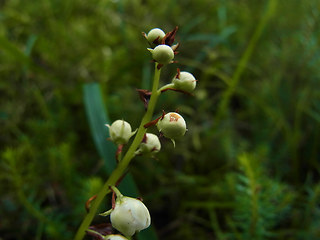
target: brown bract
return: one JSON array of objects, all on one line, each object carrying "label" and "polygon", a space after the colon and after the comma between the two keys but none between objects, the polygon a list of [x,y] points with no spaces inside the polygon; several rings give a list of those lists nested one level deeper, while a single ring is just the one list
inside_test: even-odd
[{"label": "brown bract", "polygon": [[158,117],[157,119],[153,120],[148,123],[147,123],[143,126],[146,128],[153,126],[155,126],[161,118],[161,121],[163,119],[165,115],[165,111],[163,110],[162,116]]},{"label": "brown bract", "polygon": [[90,230],[93,230],[91,231],[87,231],[87,234],[93,237],[94,237],[94,239],[102,240],[106,239],[103,237],[109,235],[113,233],[113,231],[111,223],[102,223],[104,224],[100,224],[94,225],[89,227]]},{"label": "brown bract", "polygon": [[175,40],[175,36],[178,29],[178,26],[177,26],[170,32],[166,33],[166,34],[162,40],[162,44],[166,44],[167,45],[172,46],[172,45]]},{"label": "brown bract", "polygon": [[119,144],[117,148],[115,156],[117,163],[119,162],[119,156],[122,152],[122,151],[124,144]]},{"label": "brown bract", "polygon": [[148,104],[151,96],[151,92],[147,90],[143,89],[136,89],[142,102],[144,103],[145,110],[147,110]]},{"label": "brown bract", "polygon": [[87,212],[89,212],[91,204],[92,201],[96,199],[97,195],[95,195],[91,197],[86,201],[85,206]]}]

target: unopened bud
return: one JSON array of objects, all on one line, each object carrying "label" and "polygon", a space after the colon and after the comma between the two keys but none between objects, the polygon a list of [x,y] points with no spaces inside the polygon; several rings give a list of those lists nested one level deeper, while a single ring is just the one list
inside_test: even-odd
[{"label": "unopened bud", "polygon": [[172,140],[182,137],[185,133],[187,129],[186,128],[186,123],[182,116],[180,114],[173,112],[171,112],[164,115],[163,118],[158,121],[157,126],[158,130],[166,137],[171,139]]},{"label": "unopened bud", "polygon": [[157,135],[150,133],[146,133],[146,134],[140,144],[139,148],[136,153],[137,154],[153,154],[159,152],[161,148],[161,144]]},{"label": "unopened bud", "polygon": [[159,28],[153,28],[155,29],[151,29],[146,36],[146,37],[148,41],[151,45],[157,45],[161,43],[161,41],[165,35],[165,32]]},{"label": "unopened bud", "polygon": [[174,58],[174,53],[171,47],[167,45],[163,44],[162,44],[160,45],[159,45],[153,49],[148,49],[152,54],[154,60],[160,64],[164,64],[163,65],[171,63]]},{"label": "unopened bud", "polygon": [[119,145],[120,144],[126,144],[129,140],[135,133],[137,131],[132,132],[131,125],[127,122],[123,120],[115,120],[117,121],[113,122],[111,126],[107,124],[106,125],[109,129],[110,137],[112,141]]},{"label": "unopened bud", "polygon": [[149,212],[145,205],[139,200],[130,197],[120,196],[122,197],[117,197],[115,207],[112,211],[110,216],[111,222],[113,227],[122,233],[126,236],[131,236],[140,231],[150,226],[151,220]]},{"label": "unopened bud", "polygon": [[180,72],[178,72],[178,74],[173,78],[172,83],[174,84],[174,88],[178,90],[181,90],[185,92],[191,92],[195,89],[196,85],[196,80],[194,76],[191,73],[184,71]]}]

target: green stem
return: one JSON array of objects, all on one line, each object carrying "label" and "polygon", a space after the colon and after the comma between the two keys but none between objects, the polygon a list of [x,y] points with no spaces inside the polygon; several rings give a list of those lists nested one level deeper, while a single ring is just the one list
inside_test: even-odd
[{"label": "green stem", "polygon": [[162,87],[158,90],[158,93],[161,93],[161,91],[166,89],[169,88],[173,88],[174,86],[174,84],[172,83],[168,83],[170,84],[167,84]]},{"label": "green stem", "polygon": [[119,190],[114,186],[111,186],[112,189],[116,195],[117,198],[121,198],[123,196]]},{"label": "green stem", "polygon": [[148,106],[148,108],[142,119],[136,135],[131,145],[123,158],[119,163],[115,170],[111,174],[98,194],[91,207],[89,211],[83,220],[75,236],[74,240],[80,240],[84,238],[85,232],[88,228],[97,212],[99,206],[104,198],[110,191],[108,186],[114,186],[118,180],[125,172],[130,162],[135,155],[135,152],[139,146],[141,142],[146,131],[144,125],[151,121],[157,100],[160,94],[158,91],[159,82],[161,70],[157,68],[158,64],[156,63],[151,97]]},{"label": "green stem", "polygon": [[216,121],[217,126],[227,113],[227,108],[231,99],[237,88],[239,82],[244,71],[261,36],[267,24],[275,10],[277,4],[277,0],[270,0],[268,3],[267,8],[265,13],[262,17],[254,33],[249,42],[248,46],[245,51],[241,58],[229,84],[227,89],[223,93],[218,107],[215,121]]}]

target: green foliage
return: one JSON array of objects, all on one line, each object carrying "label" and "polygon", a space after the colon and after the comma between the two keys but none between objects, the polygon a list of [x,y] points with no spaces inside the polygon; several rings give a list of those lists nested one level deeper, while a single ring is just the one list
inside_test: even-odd
[{"label": "green foliage", "polygon": [[259,166],[260,164],[257,157],[244,154],[239,156],[240,168],[244,169],[242,174],[238,174],[237,179],[235,195],[236,208],[233,214],[233,218],[230,222],[231,226],[236,227],[237,231],[234,233],[235,239],[265,239],[279,236],[278,233],[272,231],[288,218],[295,196],[288,186],[277,181],[266,177]]},{"label": "green foliage", "polygon": [[[188,130],[185,137],[177,142],[174,152],[170,142],[162,141],[162,150],[157,156],[159,161],[140,156],[132,162],[130,172],[152,216],[152,222],[159,239],[279,239],[319,239],[320,209],[319,161],[320,127],[320,52],[319,48],[320,30],[317,23],[320,19],[319,0],[265,1],[211,1],[207,0],[189,1],[112,1],[108,0],[34,1],[13,0],[0,2],[0,158],[0,210],[1,214],[0,235],[2,239],[71,239],[85,213],[84,203],[98,191],[109,174],[107,162],[96,148],[93,129],[84,102],[94,101],[97,94],[89,97],[83,94],[83,86],[99,84],[103,97],[99,105],[92,104],[91,110],[106,111],[111,121],[124,118],[135,130],[144,111],[134,88],[149,88],[152,74],[152,66],[146,42],[140,33],[157,26],[168,32],[178,25],[179,54],[175,57],[181,70],[192,72],[198,80],[194,98],[184,96],[179,93],[164,93],[157,107],[155,117],[159,117],[163,108],[168,112],[177,108],[185,118]],[[176,71],[172,65],[161,76],[162,83],[169,83]],[[103,209],[110,208],[110,199],[106,199]],[[105,222],[105,218],[97,217],[93,223]],[[108,150],[105,154],[113,156]]]}]

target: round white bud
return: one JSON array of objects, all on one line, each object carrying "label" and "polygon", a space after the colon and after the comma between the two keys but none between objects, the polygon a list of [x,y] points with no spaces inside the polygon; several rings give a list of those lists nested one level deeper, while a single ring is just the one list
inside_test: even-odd
[{"label": "round white bud", "polygon": [[[146,36],[147,39],[150,44],[155,44],[157,45],[161,43],[161,41],[165,35],[165,32],[159,28],[153,28],[155,29],[151,29]],[[153,42],[156,40],[157,40],[157,43]]]},{"label": "round white bud", "polygon": [[183,71],[179,73],[173,78],[172,83],[174,84],[174,88],[178,90],[180,90],[191,93],[195,88],[196,86],[196,80],[194,76],[190,73],[185,71]]},{"label": "round white bud", "polygon": [[150,133],[146,133],[146,134],[141,142],[138,151],[137,149],[137,154],[153,154],[159,152],[161,148],[161,144],[157,135]]},{"label": "round white bud", "polygon": [[163,118],[158,121],[157,126],[158,130],[166,137],[172,139],[176,139],[182,137],[185,133],[187,129],[186,128],[186,123],[182,116],[179,114],[174,112],[170,112],[170,113],[165,114]]},{"label": "round white bud", "polygon": [[112,211],[110,216],[111,222],[113,227],[126,236],[131,236],[140,231],[150,226],[151,220],[149,212],[145,205],[141,201],[133,198],[122,196],[116,199],[115,207]]},{"label": "round white bud", "polygon": [[163,65],[171,63],[174,57],[174,53],[171,47],[167,45],[163,44],[162,44],[160,45],[159,45],[153,49],[149,49],[152,53],[153,59],[160,64],[164,64]]},{"label": "round white bud", "polygon": [[117,120],[111,124],[111,126],[107,124],[105,125],[109,128],[109,132],[111,140],[117,144],[126,144],[129,140],[135,133],[136,132],[132,132],[131,125],[127,122],[123,120]]}]

